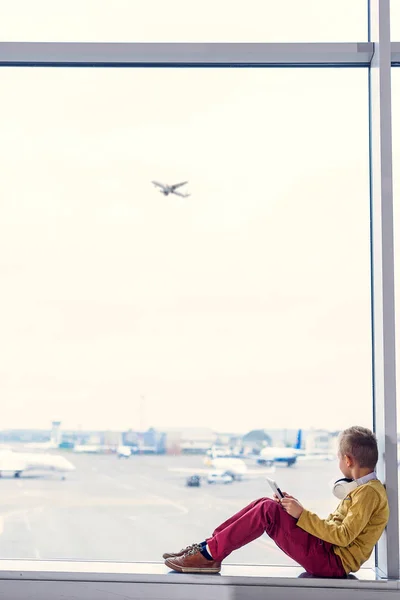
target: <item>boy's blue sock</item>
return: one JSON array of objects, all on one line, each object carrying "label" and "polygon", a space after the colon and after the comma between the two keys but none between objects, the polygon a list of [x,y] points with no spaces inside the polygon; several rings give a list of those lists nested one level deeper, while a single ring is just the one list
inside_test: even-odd
[{"label": "boy's blue sock", "polygon": [[214,560],[207,550],[207,542],[205,541],[200,543],[200,551],[203,556],[208,560],[212,561]]}]

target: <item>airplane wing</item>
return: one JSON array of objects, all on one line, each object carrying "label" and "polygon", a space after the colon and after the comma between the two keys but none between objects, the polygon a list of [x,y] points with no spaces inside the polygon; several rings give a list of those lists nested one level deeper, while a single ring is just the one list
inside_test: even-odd
[{"label": "airplane wing", "polygon": [[186,180],[185,182],[177,183],[179,184],[174,184],[170,186],[172,190],[173,191],[179,187],[180,187],[188,183]]},{"label": "airplane wing", "polygon": [[154,185],[163,189],[165,189],[165,186],[162,184],[156,181],[152,181],[153,185]]},{"label": "airplane wing", "polygon": [[179,192],[173,190],[172,193],[181,197],[186,198],[190,196],[190,194],[183,194]]}]

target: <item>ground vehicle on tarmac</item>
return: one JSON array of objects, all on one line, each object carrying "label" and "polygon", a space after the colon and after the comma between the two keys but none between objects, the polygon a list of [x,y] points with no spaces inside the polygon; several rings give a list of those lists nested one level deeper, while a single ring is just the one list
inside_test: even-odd
[{"label": "ground vehicle on tarmac", "polygon": [[191,475],[186,481],[186,486],[191,487],[200,487],[201,483],[201,479],[200,476],[196,475]]},{"label": "ground vehicle on tarmac", "polygon": [[220,470],[214,470],[207,475],[207,480],[208,484],[227,484],[231,483],[235,480],[234,479],[232,475],[224,471]]}]

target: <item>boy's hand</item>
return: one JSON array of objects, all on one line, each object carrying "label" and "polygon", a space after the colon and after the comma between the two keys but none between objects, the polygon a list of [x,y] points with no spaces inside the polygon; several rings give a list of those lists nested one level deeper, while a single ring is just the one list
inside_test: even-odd
[{"label": "boy's hand", "polygon": [[[273,496],[273,498],[275,501],[280,503],[281,502],[281,498],[279,497],[274,493]],[[294,497],[285,492],[282,492],[284,497],[286,498],[290,498],[295,499]]]},{"label": "boy's hand", "polygon": [[299,518],[302,513],[304,509],[298,500],[291,496],[285,493],[284,495],[285,497],[281,500],[281,504],[288,514],[297,519]]}]

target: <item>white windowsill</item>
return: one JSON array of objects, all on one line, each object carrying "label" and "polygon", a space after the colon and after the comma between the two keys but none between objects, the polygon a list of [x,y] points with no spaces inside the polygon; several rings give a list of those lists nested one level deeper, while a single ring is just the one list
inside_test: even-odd
[{"label": "white windowsill", "polygon": [[[302,585],[306,581],[308,585],[325,586],[329,580],[321,578],[299,577],[305,571],[301,567],[289,566],[249,565],[243,564],[223,566],[221,573],[216,575],[195,575],[174,573],[162,563],[157,562],[151,563],[147,562],[131,563],[90,561],[86,562],[71,561],[11,560],[0,560],[0,581],[9,579],[42,580],[107,581],[119,581],[128,582],[149,580],[156,581],[170,579],[199,583],[199,581],[221,585],[232,579],[243,582],[250,583],[255,580],[259,584],[262,579],[264,584],[273,581],[275,586],[277,581],[290,580],[291,585]],[[389,582],[385,579],[378,578],[373,569],[361,569],[354,577],[334,581],[342,587],[357,587],[361,583],[364,587],[367,583],[381,587]]]},{"label": "white windowsill", "polygon": [[138,563],[13,560],[0,560],[0,597],[9,600],[107,600],[113,598],[136,600],[205,600],[266,600],[283,600],[289,597],[291,589],[297,600],[346,600],[351,592],[364,600],[378,600],[384,593],[398,599],[400,581],[379,579],[373,569],[363,569],[357,573],[357,579],[324,579],[299,577],[304,571],[301,567],[250,565],[225,565],[219,575],[181,574],[172,572],[161,563]]}]

